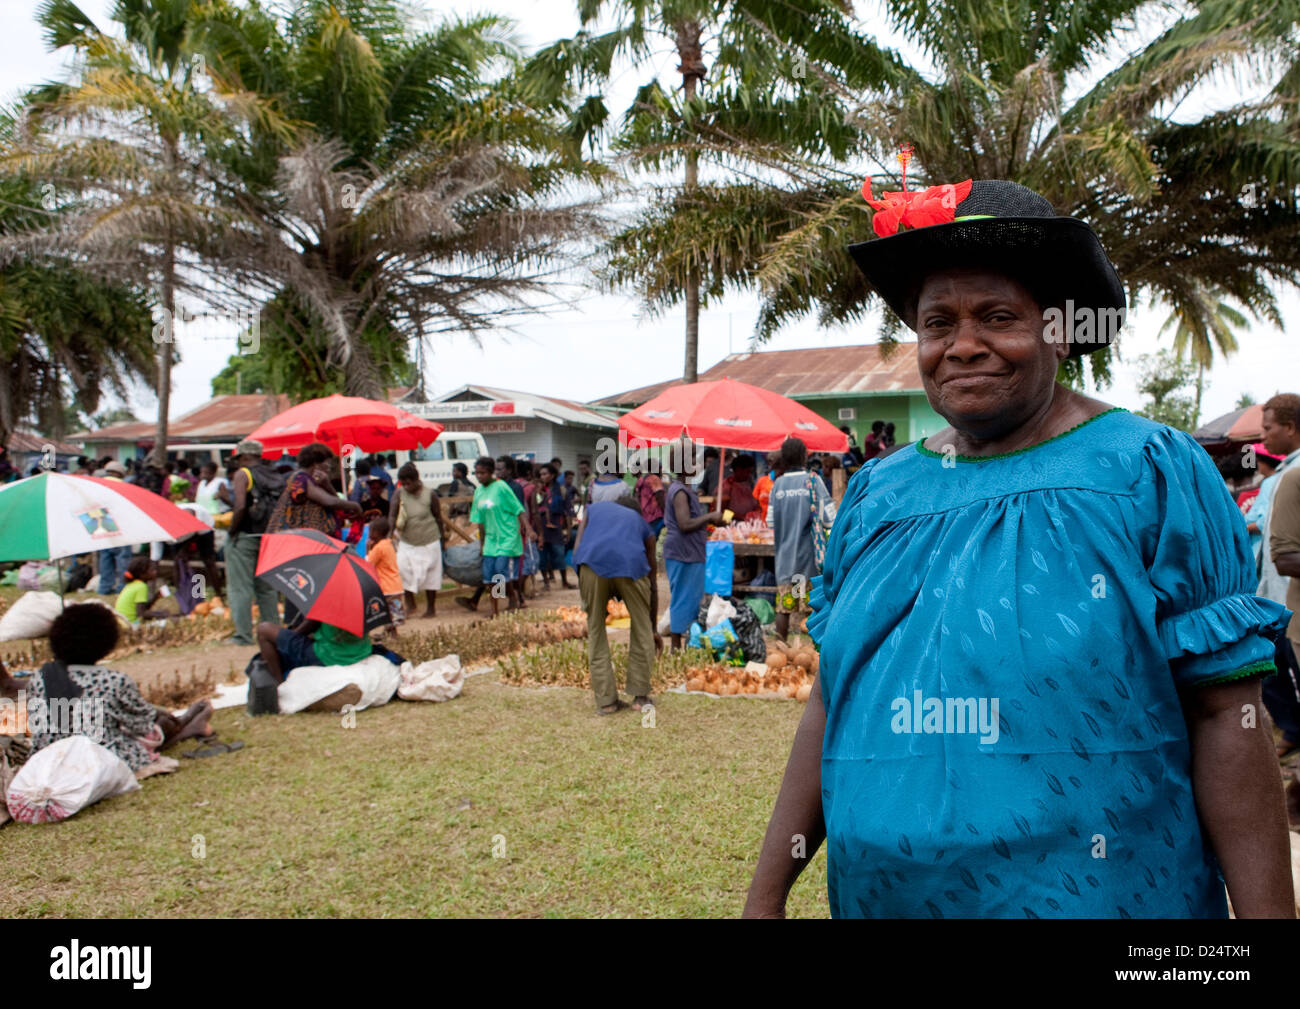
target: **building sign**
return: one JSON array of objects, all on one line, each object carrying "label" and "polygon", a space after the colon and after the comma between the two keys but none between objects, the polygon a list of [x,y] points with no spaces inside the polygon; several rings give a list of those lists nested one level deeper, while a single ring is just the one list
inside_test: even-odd
[{"label": "building sign", "polygon": [[516,411],[516,404],[512,401],[482,400],[427,404],[411,404],[407,409],[418,416],[429,419],[436,419],[462,417],[481,417],[522,415],[522,411]]},{"label": "building sign", "polygon": [[451,432],[461,431],[491,434],[524,433],[526,429],[524,420],[466,420],[450,420],[443,422],[445,430]]}]

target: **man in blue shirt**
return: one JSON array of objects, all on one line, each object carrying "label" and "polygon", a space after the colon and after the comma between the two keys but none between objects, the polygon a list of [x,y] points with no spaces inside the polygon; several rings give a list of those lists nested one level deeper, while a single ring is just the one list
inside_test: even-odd
[{"label": "man in blue shirt", "polygon": [[578,571],[581,602],[588,618],[587,652],[592,686],[599,715],[611,715],[628,706],[619,697],[607,639],[605,622],[608,599],[616,596],[625,602],[631,622],[627,691],[634,696],[633,709],[638,711],[651,704],[650,679],[656,652],[662,651],[663,640],[655,630],[658,607],[656,539],[632,497],[624,496],[612,501],[597,501],[587,506],[579,531],[572,562]]}]

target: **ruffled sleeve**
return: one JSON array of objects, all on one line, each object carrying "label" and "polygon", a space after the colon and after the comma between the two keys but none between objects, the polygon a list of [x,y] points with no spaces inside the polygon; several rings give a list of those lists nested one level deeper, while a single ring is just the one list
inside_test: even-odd
[{"label": "ruffled sleeve", "polygon": [[860,507],[866,496],[871,472],[880,461],[878,457],[865,463],[850,479],[838,508],[833,511],[834,521],[827,544],[822,573],[811,580],[809,602],[812,613],[807,619],[808,632],[814,643],[820,646],[823,632],[827,622],[844,574],[840,569],[845,547],[846,538],[859,522]]},{"label": "ruffled sleeve", "polygon": [[1210,685],[1274,672],[1274,639],[1284,632],[1290,613],[1277,603],[1255,596],[1255,566],[1244,521],[1215,466],[1203,449],[1185,434],[1164,427],[1146,441],[1138,502],[1150,519],[1143,532],[1143,550],[1156,600],[1157,632],[1178,687]]}]

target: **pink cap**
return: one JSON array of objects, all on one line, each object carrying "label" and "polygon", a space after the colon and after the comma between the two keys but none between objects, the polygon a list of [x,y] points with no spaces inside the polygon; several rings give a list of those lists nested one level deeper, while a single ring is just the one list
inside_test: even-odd
[{"label": "pink cap", "polygon": [[1274,461],[1280,462],[1283,457],[1276,455],[1268,450],[1263,442],[1260,442],[1251,444],[1251,448],[1257,457],[1261,456]]}]

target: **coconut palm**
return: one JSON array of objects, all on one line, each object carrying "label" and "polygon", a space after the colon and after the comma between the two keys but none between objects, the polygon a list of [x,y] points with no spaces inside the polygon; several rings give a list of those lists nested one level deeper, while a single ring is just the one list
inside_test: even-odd
[{"label": "coconut palm", "polygon": [[[1215,347],[1225,359],[1238,350],[1237,330],[1244,330],[1249,324],[1248,317],[1223,298],[1221,291],[1196,282],[1182,287],[1160,331],[1161,335],[1173,329],[1173,355],[1178,360],[1188,359],[1197,367],[1195,409],[1199,419],[1205,369],[1212,365]],[[1282,322],[1277,306],[1271,297],[1262,304],[1251,308],[1257,319],[1264,318],[1280,327]]]},{"label": "coconut palm", "polygon": [[[823,145],[810,172],[808,151],[789,159],[789,175],[743,180],[650,210],[614,251],[618,275],[637,278],[644,297],[661,301],[687,282],[690,265],[705,258],[714,266],[716,286],[756,287],[764,296],[756,337],[765,340],[784,322],[813,310],[826,323],[861,319],[870,304],[870,292],[844,250],[847,243],[870,237],[870,213],[858,193],[864,173],[873,175],[873,188],[899,188],[896,148],[906,142],[914,148],[911,188],[971,178],[1011,178],[1043,193],[1061,213],[1083,217],[1096,228],[1134,302],[1141,293],[1173,302],[1189,283],[1209,284],[1243,305],[1267,305],[1275,283],[1296,284],[1300,252],[1300,143],[1295,129],[1300,72],[1295,45],[1300,3],[1211,0],[1180,9],[1153,2],[1094,3],[1075,0],[1015,0],[1009,5],[890,0],[882,6],[888,23],[924,53],[924,65],[910,66],[893,53],[850,34],[839,35],[828,63],[810,65],[810,77],[848,108],[852,149],[842,156]],[[1180,99],[1229,72],[1259,83],[1262,96],[1249,102],[1215,103],[1205,115],[1177,117]],[[810,3],[764,4],[772,37],[800,41]],[[1129,48],[1133,52],[1105,74],[1093,69]],[[1137,21],[1153,36],[1144,46],[1134,44]],[[864,67],[875,80],[854,85]],[[1106,356],[1090,355],[1104,372]]]},{"label": "coconut palm", "polygon": [[[700,305],[721,294],[728,282],[753,275],[755,229],[763,229],[771,218],[729,217],[738,200],[762,199],[787,190],[792,176],[804,184],[819,171],[817,156],[843,156],[860,139],[818,65],[870,46],[847,24],[852,5],[834,0],[799,0],[794,23],[780,4],[759,0],[578,0],[581,33],[543,48],[530,64],[530,80],[545,92],[565,84],[606,86],[614,68],[630,61],[638,69],[648,67],[667,50],[676,55],[681,88],[669,90],[655,77],[642,85],[614,131],[605,130],[610,117],[602,94],[593,94],[579,107],[573,130],[593,138],[608,136],[612,148],[634,173],[655,173],[680,168],[682,182],[653,190],[639,215],[612,239],[602,279],[612,287],[633,286],[652,311],[685,302],[685,382],[696,381],[698,370],[698,325]],[[836,81],[846,89],[880,84],[889,56],[877,52],[875,61],[846,62]],[[745,235],[703,234],[714,227],[738,227]],[[613,28],[596,34],[590,29],[603,17],[613,18]],[[717,180],[700,180],[701,161],[716,169]]]},{"label": "coconut palm", "polygon": [[239,224],[227,230],[220,250],[208,250],[226,278],[267,293],[261,333],[262,351],[278,358],[271,371],[293,377],[298,396],[339,389],[353,395],[382,396],[384,386],[412,374],[409,346],[419,355],[427,339],[445,333],[479,334],[554,302],[557,271],[568,264],[572,239],[597,226],[593,201],[574,195],[574,186],[599,178],[600,168],[583,160],[565,125],[562,95],[541,108],[525,98],[515,75],[522,53],[507,21],[491,16],[445,21],[428,31],[416,32],[402,6],[383,2],[301,0],[279,18],[259,7],[209,3],[192,37],[229,92],[250,95],[292,126],[287,132],[251,118],[247,141],[228,156],[243,185],[234,198]]},{"label": "coconut palm", "polygon": [[[0,446],[5,444],[17,426],[27,421],[54,438],[64,435],[70,405],[87,414],[98,408],[102,393],[111,390],[124,397],[133,379],[149,380],[153,355],[148,305],[142,294],[120,285],[106,284],[66,260],[14,258],[0,268]],[[60,210],[38,180],[9,178],[0,182],[0,239],[39,227]],[[0,143],[11,140],[12,118],[0,117]]]},{"label": "coconut palm", "polygon": [[216,211],[220,181],[210,175],[206,148],[233,141],[237,124],[214,97],[202,65],[185,43],[196,4],[191,0],[118,0],[112,12],[122,37],[105,33],[70,0],[46,0],[36,12],[51,48],[74,51],[78,60],[71,80],[40,86],[28,94],[22,134],[0,163],[4,171],[41,179],[66,199],[66,208],[50,226],[14,237],[9,250],[31,257],[62,255],[95,274],[155,292],[153,338],[157,348],[158,413],[153,458],[165,462],[178,295],[187,292],[210,300],[212,289],[187,253],[226,223]]}]

